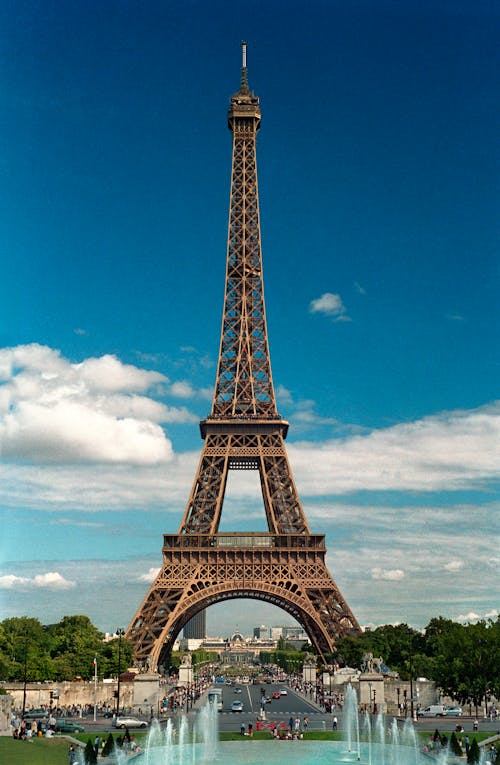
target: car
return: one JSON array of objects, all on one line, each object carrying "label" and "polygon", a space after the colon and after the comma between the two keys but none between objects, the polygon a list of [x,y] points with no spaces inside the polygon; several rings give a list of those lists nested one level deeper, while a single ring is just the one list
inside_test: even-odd
[{"label": "car", "polygon": [[452,716],[461,717],[462,715],[462,708],[458,706],[446,706],[445,709],[445,715],[448,716]]},{"label": "car", "polygon": [[275,699],[280,699],[281,695],[282,694],[278,691],[276,691],[272,693],[272,698]]},{"label": "car", "polygon": [[148,722],[144,720],[138,718],[125,716],[120,716],[115,719],[114,723],[114,727],[123,729],[128,728],[145,728],[148,726]]},{"label": "car", "polygon": [[419,709],[417,715],[423,717],[441,717],[445,716],[445,707],[442,705],[430,705],[423,709]]},{"label": "car", "polygon": [[231,706],[231,711],[234,712],[243,712],[243,705],[241,701],[234,701]]},{"label": "car", "polygon": [[285,688],[281,688],[279,692],[280,694],[280,696],[287,696],[287,690]]},{"label": "car", "polygon": [[48,710],[41,708],[34,708],[36,709],[26,710],[22,718],[28,720],[32,720],[48,718],[49,714]]},{"label": "car", "polygon": [[56,732],[65,733],[83,733],[85,730],[84,726],[63,718],[56,718]]},{"label": "car", "polygon": [[239,694],[242,692],[241,688],[237,687],[234,688],[234,693]]}]

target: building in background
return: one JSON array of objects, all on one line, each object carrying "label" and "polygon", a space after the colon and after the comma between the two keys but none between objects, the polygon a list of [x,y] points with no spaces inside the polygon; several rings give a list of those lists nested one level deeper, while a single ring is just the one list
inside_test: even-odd
[{"label": "building in background", "polygon": [[206,610],[202,610],[195,615],[185,626],[183,632],[184,638],[189,639],[204,640],[206,637]]}]

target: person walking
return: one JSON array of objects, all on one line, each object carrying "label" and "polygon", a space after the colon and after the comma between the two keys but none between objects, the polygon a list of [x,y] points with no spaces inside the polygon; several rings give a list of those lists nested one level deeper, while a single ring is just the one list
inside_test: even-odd
[{"label": "person walking", "polygon": [[333,719],[333,729],[334,731],[337,730],[338,721],[336,716],[334,716]]},{"label": "person walking", "polygon": [[470,749],[470,744],[469,737],[467,736],[464,737],[464,741],[466,752],[466,756],[468,757]]}]

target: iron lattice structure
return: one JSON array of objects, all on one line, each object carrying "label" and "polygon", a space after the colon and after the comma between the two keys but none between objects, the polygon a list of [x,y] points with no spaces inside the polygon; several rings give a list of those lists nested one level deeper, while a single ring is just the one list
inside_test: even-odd
[{"label": "iron lattice structure", "polygon": [[[325,565],[325,536],[311,534],[295,485],[284,444],[289,424],[278,415],[272,379],[264,299],[256,155],[256,139],[261,120],[259,100],[247,87],[246,47],[243,43],[243,63],[240,89],[231,99],[227,122],[233,135],[232,171],[225,296],[217,377],[211,414],[199,424],[204,444],[194,482],[178,535],[164,535],[162,568],[126,632],[134,646],[137,665],[156,670],[170,652],[177,634],[196,613],[212,604],[234,598],[252,598],[270,602],[284,609],[302,624],[320,657],[331,651],[338,636],[359,631],[358,624]],[[219,534],[218,530],[229,470],[258,470],[269,532]]]}]

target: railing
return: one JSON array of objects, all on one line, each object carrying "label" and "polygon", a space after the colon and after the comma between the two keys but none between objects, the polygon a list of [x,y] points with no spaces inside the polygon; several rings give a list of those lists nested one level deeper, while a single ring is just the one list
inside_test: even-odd
[{"label": "railing", "polygon": [[309,549],[326,550],[324,535],[310,535],[302,534],[278,535],[267,533],[245,533],[230,532],[213,535],[189,534],[164,535],[164,548],[215,549],[239,549],[243,548],[256,549],[282,548],[298,549]]}]

